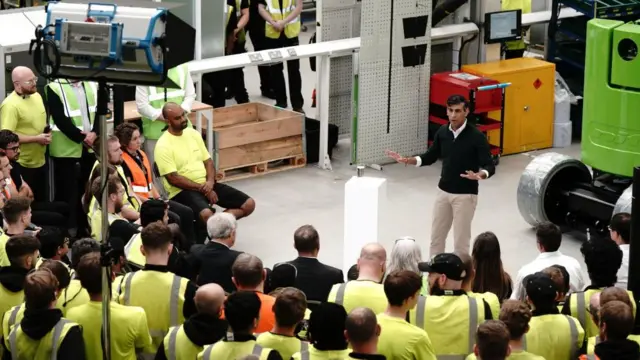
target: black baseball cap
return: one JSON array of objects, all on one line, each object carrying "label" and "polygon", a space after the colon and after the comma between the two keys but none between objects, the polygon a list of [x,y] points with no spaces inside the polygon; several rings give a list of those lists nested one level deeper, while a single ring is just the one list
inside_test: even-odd
[{"label": "black baseball cap", "polygon": [[460,258],[456,254],[450,253],[441,253],[432,258],[432,260],[428,262],[422,262],[418,264],[419,270],[424,272],[444,274],[449,279],[457,281],[463,280],[466,275],[464,264]]},{"label": "black baseball cap", "polygon": [[536,272],[536,273],[526,276],[523,281],[524,286],[528,297],[535,303],[553,302],[555,300],[558,290],[554,282],[549,275],[541,272]]}]

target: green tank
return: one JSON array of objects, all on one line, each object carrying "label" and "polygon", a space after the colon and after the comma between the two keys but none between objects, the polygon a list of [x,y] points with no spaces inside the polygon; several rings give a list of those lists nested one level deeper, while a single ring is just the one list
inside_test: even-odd
[{"label": "green tank", "polygon": [[637,54],[640,43],[640,23],[601,19],[591,19],[587,25],[587,36],[583,101],[581,161],[552,151],[535,157],[524,170],[519,183],[517,193],[518,208],[524,219],[533,226],[545,221],[550,221],[564,228],[608,236],[608,224],[613,215],[622,212],[631,212],[632,189],[631,185],[634,167],[640,165],[640,59]]}]

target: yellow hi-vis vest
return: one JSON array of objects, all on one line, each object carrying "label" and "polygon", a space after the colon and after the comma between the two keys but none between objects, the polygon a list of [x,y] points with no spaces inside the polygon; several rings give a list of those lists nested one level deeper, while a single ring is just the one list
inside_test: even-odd
[{"label": "yellow hi-vis vest", "polygon": [[[86,101],[91,125],[94,125],[97,103],[97,84],[94,82],[83,82],[82,85],[85,91],[86,99],[77,99],[76,94],[67,80],[63,79],[46,84],[60,99],[63,105],[65,115],[70,118],[73,123],[79,130],[84,131],[83,120],[80,101]],[[51,157],[66,158],[81,158],[83,144],[74,142],[61,132],[55,124],[55,119],[51,116],[51,123],[52,137],[49,149]]]},{"label": "yellow hi-vis vest", "polygon": [[[527,14],[531,12],[531,0],[501,0],[501,11],[514,10],[522,9],[522,15]],[[505,43],[508,50],[518,50],[525,49],[526,45],[524,39],[519,40],[511,41]]]},{"label": "yellow hi-vis vest", "polygon": [[144,267],[146,264],[146,257],[142,253],[140,249],[142,244],[141,238],[141,234],[137,232],[127,243],[124,249],[126,260],[130,262],[139,267]]},{"label": "yellow hi-vis vest", "polygon": [[[296,6],[296,0],[282,0],[282,8],[280,8],[280,0],[266,0],[266,9],[270,14],[274,21],[278,21],[286,19],[294,10]],[[285,25],[284,32],[285,36],[290,39],[298,36],[301,28],[300,15]],[[266,21],[265,30],[265,34],[267,38],[277,39],[280,37],[280,33],[270,24]]]},{"label": "yellow hi-vis vest", "polygon": [[6,253],[6,244],[9,240],[9,236],[0,229],[0,267],[3,267],[10,266],[10,262],[8,257]]},{"label": "yellow hi-vis vest", "polygon": [[3,314],[10,309],[24,302],[24,292],[25,291],[21,290],[17,292],[13,292],[7,289],[2,285],[0,283],[0,314]]},{"label": "yellow hi-vis vest", "polygon": [[163,272],[143,270],[124,274],[123,283],[120,288],[121,292],[118,296],[117,302],[126,306],[135,306],[142,307],[149,316],[147,316],[149,331],[152,341],[152,349],[144,349],[144,356],[152,359],[171,326],[178,326],[184,323],[183,308],[185,299],[184,294],[189,280],[168,272]]},{"label": "yellow hi-vis vest", "polygon": [[[236,0],[235,10],[238,21],[240,21],[240,20],[242,16],[241,1],[243,0]],[[243,28],[242,30],[238,32],[237,37],[237,42],[240,43],[244,43],[246,40],[245,33],[245,29]],[[229,21],[227,18],[227,22]]]},{"label": "yellow hi-vis vest", "polygon": [[[595,355],[595,346],[601,342],[600,336],[589,337],[587,344],[587,355]],[[632,334],[627,337],[628,340],[634,341],[639,344],[640,344],[640,335],[636,335]]]},{"label": "yellow hi-vis vest", "polygon": [[542,357],[548,360],[555,360],[574,359],[578,357],[578,353],[581,348],[585,338],[585,333],[577,319],[566,315],[558,314],[552,314],[532,317],[529,324],[530,329],[522,339],[523,346],[523,350]]},{"label": "yellow hi-vis vest", "polygon": [[343,306],[348,313],[355,308],[361,306],[368,307],[377,314],[385,311],[388,304],[383,285],[372,281],[363,281],[353,280],[346,283],[336,284],[331,289],[326,302],[336,303]]},{"label": "yellow hi-vis vest", "polygon": [[66,335],[71,328],[79,325],[64,318],[61,318],[51,331],[46,335],[40,339],[36,340],[29,338],[22,330],[19,324],[12,329],[10,335],[5,338],[5,345],[11,353],[12,360],[48,360],[57,358],[57,352]]},{"label": "yellow hi-vis vest", "polygon": [[191,360],[196,359],[198,354],[203,350],[203,347],[194,344],[187,336],[182,325],[172,327],[169,332],[165,337],[163,342],[165,354],[167,359],[176,360]]},{"label": "yellow hi-vis vest", "polygon": [[[123,196],[123,204],[131,206],[135,211],[139,211],[141,205],[135,196],[133,196],[134,192],[125,175],[123,169],[121,165],[117,165],[116,168],[117,173],[125,190],[125,194]],[[92,196],[90,202],[88,218],[90,223],[93,213],[100,207],[100,203]],[[100,163],[96,161],[91,171],[91,175],[99,165]]]},{"label": "yellow hi-vis vest", "polygon": [[[185,92],[190,74],[188,68],[186,63],[173,68],[168,71],[168,78],[172,80],[176,85],[180,86],[180,89],[166,88],[166,102],[165,99],[165,88],[150,86],[148,89],[148,97],[149,105],[156,109],[162,109],[165,103],[169,102],[173,102],[179,105],[183,102],[186,92]],[[162,121],[157,121],[142,116],[143,134],[146,139],[155,140],[159,139],[162,134],[162,130],[166,127],[166,123]],[[188,126],[193,126],[189,120]]]},{"label": "yellow hi-vis vest", "polygon": [[464,360],[467,355],[473,352],[477,327],[484,321],[485,310],[483,301],[466,295],[455,296],[451,295],[430,295],[426,297],[420,296],[416,307],[409,312],[409,322],[426,331],[432,343],[438,359],[457,360]]},{"label": "yellow hi-vis vest", "polygon": [[[590,289],[585,291],[572,293],[568,301],[570,301],[570,310],[571,316],[577,319],[580,323],[585,332],[585,336],[588,338],[599,335],[599,327],[594,322],[588,311],[588,305],[592,296],[597,293],[601,292],[604,288],[600,289]],[[632,291],[627,291],[633,306],[632,310],[635,319],[636,313],[636,304]]]},{"label": "yellow hi-vis vest", "polygon": [[16,324],[20,323],[24,315],[25,307],[24,303],[22,303],[13,307],[4,313],[2,320],[2,332],[0,335],[2,338],[6,338],[9,335]]},{"label": "yellow hi-vis vest", "polygon": [[265,348],[257,344],[255,340],[239,342],[222,340],[214,344],[206,346],[197,356],[198,360],[236,359],[238,359],[246,355],[253,355],[257,356],[262,360],[266,360],[273,349]]}]

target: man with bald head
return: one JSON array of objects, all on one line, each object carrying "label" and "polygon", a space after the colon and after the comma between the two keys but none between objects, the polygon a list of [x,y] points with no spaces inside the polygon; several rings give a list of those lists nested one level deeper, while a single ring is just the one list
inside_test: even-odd
[{"label": "man with bald head", "polygon": [[387,306],[387,299],[381,282],[386,270],[386,250],[379,243],[371,243],[364,246],[361,251],[360,256],[357,262],[358,274],[357,280],[349,281],[347,283],[337,284],[333,286],[329,294],[327,301],[339,304],[343,306],[348,313],[357,307],[367,307],[373,310],[377,314],[385,311]]},{"label": "man with bald head", "polygon": [[198,312],[187,319],[183,325],[177,326],[170,328],[162,343],[159,347],[155,359],[158,360],[165,360],[169,359],[178,360],[191,360],[196,358],[199,352],[201,352],[205,345],[213,344],[223,338],[227,331],[228,325],[226,321],[220,317],[222,306],[225,300],[225,292],[218,284],[207,284],[198,288],[195,294],[194,301]]},{"label": "man with bald head", "polygon": [[168,129],[159,139],[155,149],[155,160],[169,198],[191,208],[198,217],[203,229],[208,219],[214,214],[214,204],[226,209],[225,211],[233,215],[238,219],[249,215],[255,210],[255,201],[244,193],[230,186],[217,182],[214,163],[205,145],[200,133],[188,126],[187,112],[177,104],[169,102],[161,109],[168,124]]},{"label": "man with bald head", "polygon": [[345,323],[345,337],[354,351],[349,356],[350,359],[378,359],[383,360],[386,358],[382,355],[379,355],[377,350],[378,342],[381,332],[381,328],[377,321],[376,315],[370,308],[359,307],[350,312]]},{"label": "man with bald head", "polygon": [[23,66],[18,66],[12,72],[12,81],[15,89],[0,105],[0,128],[10,130],[18,135],[20,145],[19,149],[20,153],[18,163],[21,167],[21,174],[24,181],[30,185],[36,201],[48,201],[48,169],[45,156],[46,147],[51,141],[51,135],[46,120],[46,112],[42,97],[37,91],[37,78],[31,69]]}]

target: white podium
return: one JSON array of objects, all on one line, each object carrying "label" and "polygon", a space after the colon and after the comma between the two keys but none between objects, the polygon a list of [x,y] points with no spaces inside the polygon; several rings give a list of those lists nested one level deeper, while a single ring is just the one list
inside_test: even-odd
[{"label": "white podium", "polygon": [[350,267],[356,263],[359,257],[361,249],[366,244],[379,241],[380,220],[382,220],[382,215],[387,206],[387,191],[386,193],[387,183],[386,179],[381,178],[363,177],[353,176],[345,185],[344,231],[343,256],[343,271],[346,275]]}]

